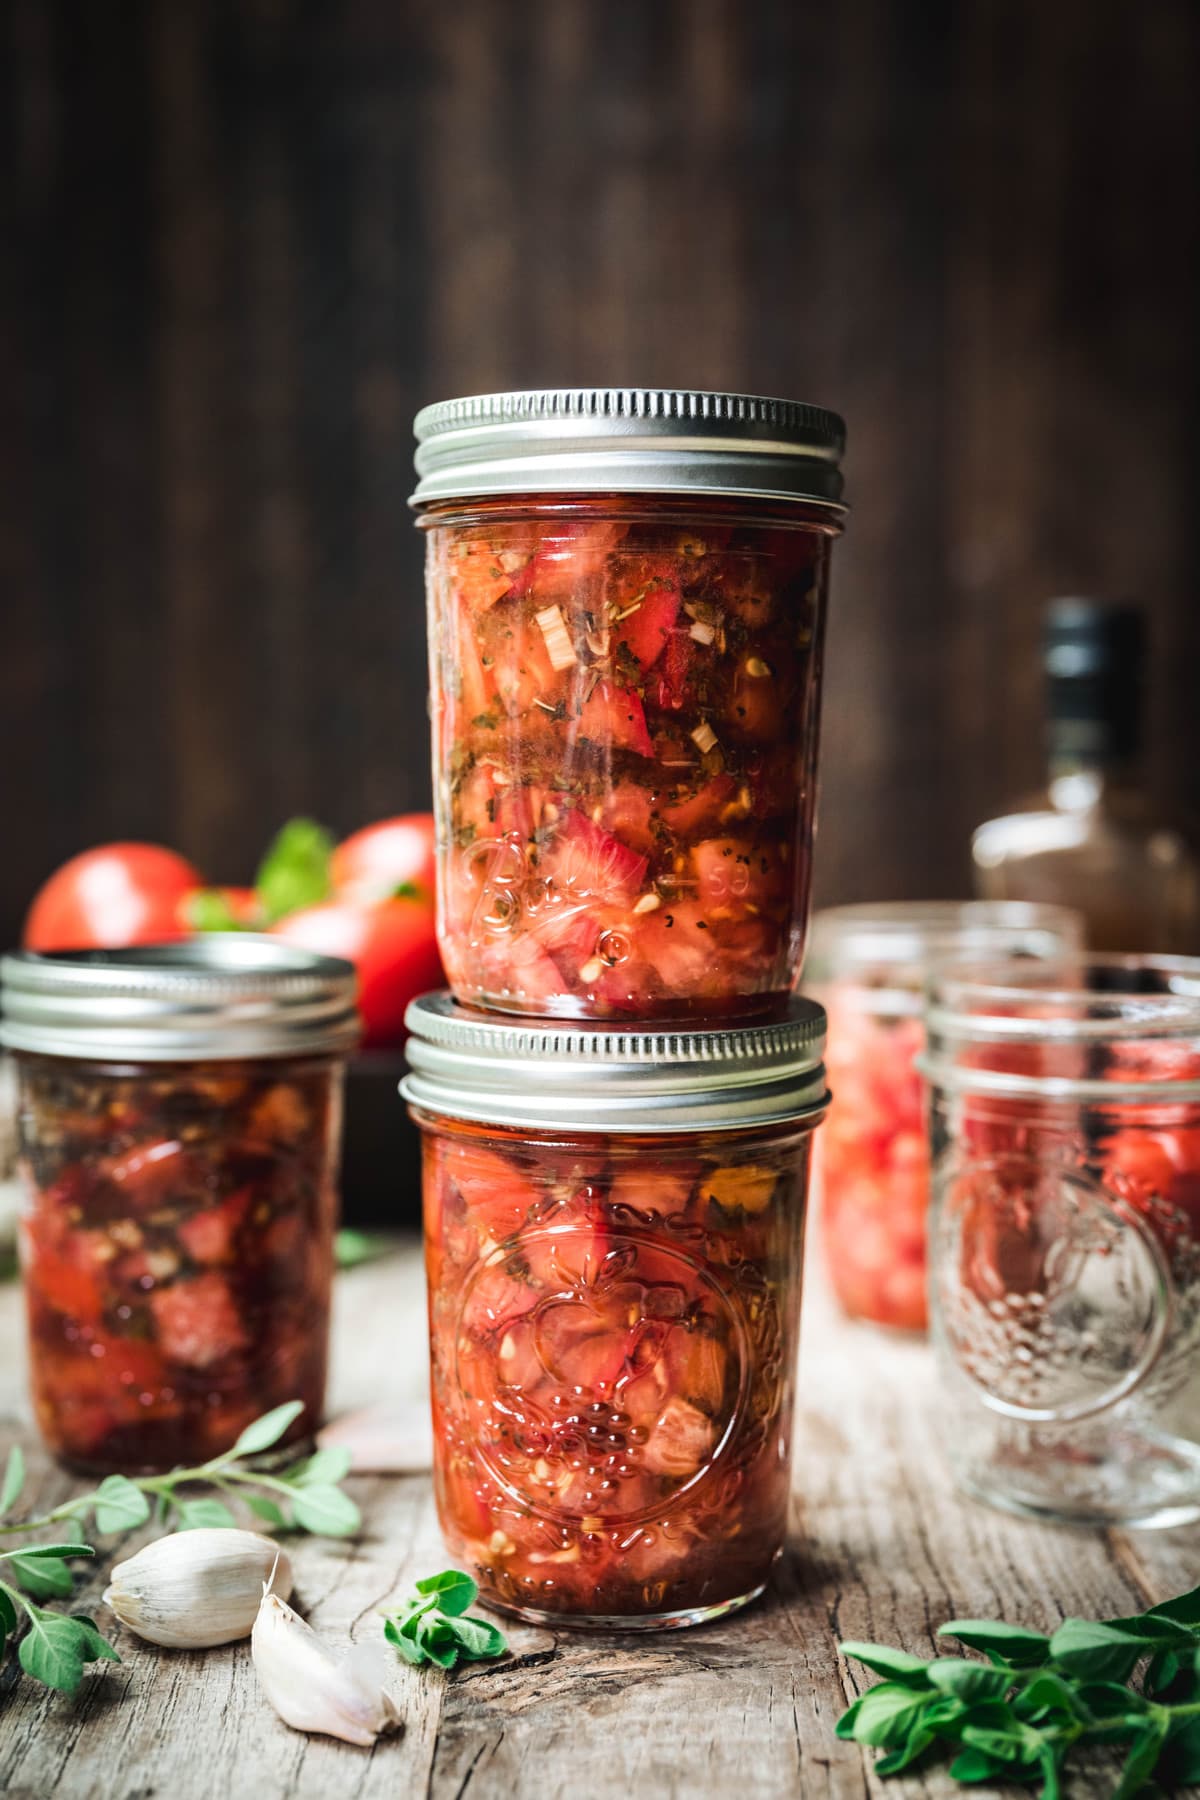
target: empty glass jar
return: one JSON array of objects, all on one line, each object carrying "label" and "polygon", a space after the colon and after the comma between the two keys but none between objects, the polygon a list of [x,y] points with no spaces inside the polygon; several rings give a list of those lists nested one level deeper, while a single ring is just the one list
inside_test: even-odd
[{"label": "empty glass jar", "polygon": [[932,985],[925,1066],[932,1088],[933,1203],[929,1220],[933,1339],[954,1427],[944,1438],[961,1484],[980,1497],[1021,1513],[1090,1524],[1173,1525],[1200,1518],[1200,960],[1098,956],[1059,963],[945,971]]}]

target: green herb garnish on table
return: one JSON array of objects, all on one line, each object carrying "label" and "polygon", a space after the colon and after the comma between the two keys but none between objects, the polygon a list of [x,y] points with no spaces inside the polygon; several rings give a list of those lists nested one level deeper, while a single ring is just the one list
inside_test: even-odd
[{"label": "green herb garnish on table", "polygon": [[351,1536],[361,1523],[358,1507],[338,1486],[350,1469],[350,1452],[337,1448],[319,1450],[288,1468],[267,1472],[244,1466],[247,1458],[259,1456],[277,1444],[304,1406],[299,1400],[279,1406],[246,1427],[230,1450],[204,1464],[147,1477],[108,1476],[95,1488],[41,1515],[10,1520],[25,1485],[25,1462],[19,1446],[11,1451],[0,1488],[0,1646],[25,1624],[17,1652],[23,1670],[47,1685],[71,1693],[78,1688],[85,1664],[99,1659],[120,1660],[89,1617],[43,1610],[40,1600],[69,1598],[75,1586],[69,1560],[95,1556],[94,1547],[83,1541],[19,1544],[4,1548],[4,1540],[70,1522],[84,1528],[89,1515],[96,1534],[115,1534],[135,1529],[151,1519],[180,1530],[236,1525],[235,1512],[215,1493],[199,1494],[189,1491],[203,1485],[245,1505],[274,1532],[293,1530],[334,1537]]},{"label": "green herb garnish on table", "polygon": [[508,1647],[503,1633],[486,1619],[465,1616],[478,1597],[477,1583],[461,1571],[448,1570],[416,1582],[414,1592],[397,1613],[385,1615],[385,1635],[405,1660],[414,1665],[431,1664],[450,1670],[459,1661],[487,1660],[503,1655]]},{"label": "green herb garnish on table", "polygon": [[[887,1751],[875,1768],[883,1777],[951,1756],[949,1774],[961,1783],[1040,1781],[1043,1800],[1059,1800],[1073,1754],[1092,1746],[1123,1746],[1126,1757],[1111,1800],[1131,1800],[1152,1781],[1175,1787],[1200,1781],[1200,1587],[1134,1617],[1098,1622],[1068,1618],[1051,1636],[993,1621],[953,1620],[937,1632],[983,1653],[987,1661],[948,1656],[929,1660],[880,1645],[845,1642],[841,1653],[887,1678],[862,1694],[836,1724],[837,1736]],[[1141,1681],[1133,1686],[1134,1672],[1145,1663]]]}]

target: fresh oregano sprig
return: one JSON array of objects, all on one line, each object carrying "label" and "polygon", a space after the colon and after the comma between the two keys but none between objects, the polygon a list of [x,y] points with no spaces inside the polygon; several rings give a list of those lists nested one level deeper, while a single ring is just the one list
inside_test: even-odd
[{"label": "fresh oregano sprig", "polygon": [[[948,1773],[962,1783],[1041,1780],[1042,1800],[1061,1800],[1063,1776],[1073,1751],[1094,1746],[1123,1745],[1127,1754],[1111,1800],[1132,1800],[1152,1778],[1165,1786],[1200,1782],[1200,1587],[1133,1617],[1101,1621],[1070,1618],[1049,1635],[995,1621],[955,1619],[937,1632],[985,1655],[987,1662],[953,1656],[925,1659],[881,1645],[846,1642],[841,1652],[886,1678],[863,1693],[837,1722],[837,1736],[885,1750],[875,1772],[888,1777],[940,1753],[953,1756]],[[1133,1686],[1135,1670],[1146,1664],[1140,1685]]]},{"label": "fresh oregano sprig", "polygon": [[469,1575],[455,1570],[448,1570],[416,1582],[414,1591],[397,1612],[385,1615],[385,1635],[405,1660],[414,1665],[431,1664],[451,1670],[459,1660],[476,1661],[502,1656],[508,1647],[504,1635],[495,1625],[481,1618],[465,1616],[478,1597],[478,1585]]},{"label": "fresh oregano sprig", "polygon": [[[188,1491],[203,1484],[245,1504],[274,1531],[298,1530],[325,1536],[351,1536],[361,1525],[357,1505],[338,1487],[350,1467],[349,1451],[324,1449],[281,1471],[269,1473],[244,1467],[245,1461],[274,1447],[303,1408],[299,1400],[282,1405],[249,1424],[229,1451],[201,1465],[150,1477],[107,1476],[96,1488],[45,1513],[16,1520],[8,1518],[24,1490],[26,1471],[21,1447],[12,1447],[0,1487],[0,1539],[36,1532],[69,1521],[84,1527],[89,1515],[95,1532],[105,1535],[136,1529],[155,1515],[159,1523],[178,1530],[236,1525],[236,1516],[224,1499]],[[69,1559],[95,1556],[94,1547],[83,1541],[24,1544],[0,1550],[0,1647],[24,1625],[17,1653],[22,1669],[47,1685],[74,1693],[86,1663],[99,1659],[120,1660],[90,1618],[42,1609],[38,1601],[69,1598],[75,1583]]]},{"label": "fresh oregano sprig", "polygon": [[[187,1491],[203,1484],[242,1502],[275,1530],[295,1529],[326,1536],[351,1536],[362,1523],[356,1504],[337,1486],[350,1470],[350,1452],[339,1448],[323,1449],[285,1469],[271,1473],[244,1467],[245,1460],[273,1448],[304,1407],[298,1399],[274,1409],[246,1427],[230,1450],[196,1467],[175,1469],[163,1475],[132,1478],[118,1474],[107,1476],[96,1488],[41,1515],[13,1523],[0,1523],[0,1535],[36,1531],[66,1519],[85,1521],[90,1513],[96,1532],[110,1534],[135,1529],[156,1512],[158,1522],[180,1529],[233,1526],[237,1519],[227,1504],[211,1495],[195,1495]],[[11,1508],[24,1483],[24,1466],[19,1449],[13,1449],[2,1492],[7,1495],[10,1480],[16,1484],[7,1505],[0,1505],[0,1519]]]}]

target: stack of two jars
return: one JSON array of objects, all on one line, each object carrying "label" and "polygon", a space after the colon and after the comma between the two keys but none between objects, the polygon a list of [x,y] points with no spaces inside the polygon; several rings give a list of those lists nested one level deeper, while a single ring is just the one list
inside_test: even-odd
[{"label": "stack of two jars", "polygon": [[785,1538],[809,1144],[827,1103],[822,1007],[796,998],[808,923],[824,614],[831,547],[841,525],[841,421],[807,406],[740,396],[641,390],[586,390],[492,396],[431,406],[418,417],[416,516],[427,541],[435,812],[439,839],[439,931],[450,989],[410,1008],[406,1098],[423,1134],[436,1488],[443,1533],[490,1603],[535,1620],[657,1629],[719,1616],[760,1593]]}]

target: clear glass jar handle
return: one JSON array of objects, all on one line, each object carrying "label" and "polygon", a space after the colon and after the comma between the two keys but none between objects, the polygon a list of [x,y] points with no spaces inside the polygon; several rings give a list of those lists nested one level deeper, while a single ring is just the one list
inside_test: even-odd
[{"label": "clear glass jar handle", "polygon": [[990,1411],[1028,1423],[1064,1423],[1089,1418],[1117,1404],[1141,1385],[1160,1358],[1172,1309],[1172,1280],[1161,1244],[1137,1212],[1091,1177],[1071,1167],[1028,1155],[969,1156],[951,1150],[935,1167],[929,1227],[930,1312],[935,1352],[945,1368],[963,1378]]}]

